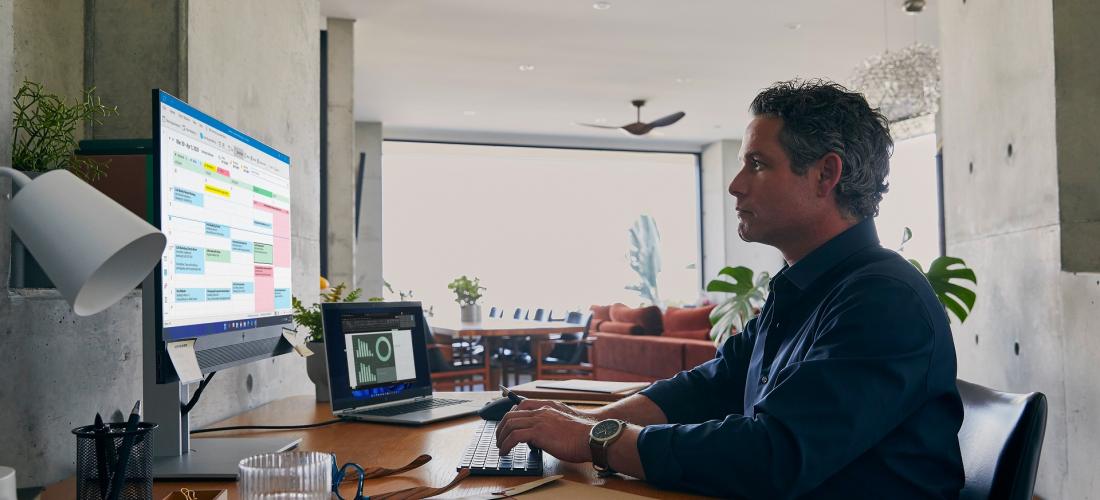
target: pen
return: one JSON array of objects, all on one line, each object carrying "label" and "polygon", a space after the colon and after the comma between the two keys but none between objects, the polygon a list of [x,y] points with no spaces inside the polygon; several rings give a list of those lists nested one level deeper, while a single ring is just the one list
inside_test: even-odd
[{"label": "pen", "polygon": [[95,440],[95,449],[97,469],[99,484],[101,498],[106,498],[110,484],[110,467],[107,461],[107,457],[106,448],[108,445],[107,441],[109,438],[108,430],[105,426],[101,416],[98,412],[95,416],[94,426]]},{"label": "pen", "polygon": [[507,388],[502,385],[500,387],[504,396],[508,397],[514,404],[518,406],[518,405],[527,398],[525,398],[511,391]]},{"label": "pen", "polygon": [[140,399],[135,404],[126,424],[125,433],[118,454],[118,461],[109,493],[109,500],[117,500],[124,486],[125,480],[125,475],[134,440],[134,434],[137,429],[140,418],[139,412],[140,408]]}]

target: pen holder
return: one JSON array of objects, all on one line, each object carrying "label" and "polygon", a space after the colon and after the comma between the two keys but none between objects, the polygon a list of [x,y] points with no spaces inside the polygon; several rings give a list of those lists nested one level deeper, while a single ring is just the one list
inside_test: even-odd
[{"label": "pen holder", "polygon": [[[125,423],[106,423],[101,429],[108,430],[98,432],[95,425],[82,426],[71,430],[77,436],[77,457],[76,462],[77,500],[107,500],[113,484],[122,485],[117,499],[152,499],[154,430],[159,426],[154,423],[140,422],[135,430],[127,432]],[[120,467],[119,460],[126,460],[125,472],[121,481],[114,482],[114,475]],[[123,445],[129,435],[131,444],[128,457],[123,457]]]}]

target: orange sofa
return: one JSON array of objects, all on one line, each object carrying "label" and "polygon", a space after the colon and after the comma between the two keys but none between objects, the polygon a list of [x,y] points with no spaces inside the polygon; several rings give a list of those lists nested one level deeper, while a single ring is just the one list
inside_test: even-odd
[{"label": "orange sofa", "polygon": [[600,380],[625,381],[653,381],[670,377],[683,370],[692,368],[715,357],[716,349],[709,337],[710,324],[708,317],[713,306],[685,309],[670,307],[662,313],[657,306],[633,308],[620,304],[605,306],[592,306],[593,317],[589,335],[597,338],[594,364],[596,378]]}]

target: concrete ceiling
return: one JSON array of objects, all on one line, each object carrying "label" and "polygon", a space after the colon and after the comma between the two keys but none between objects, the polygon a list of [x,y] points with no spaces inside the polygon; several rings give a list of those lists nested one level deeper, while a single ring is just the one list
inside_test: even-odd
[{"label": "concrete ceiling", "polygon": [[[931,0],[923,13],[914,17],[901,11],[901,0],[608,0],[604,10],[594,8],[598,0],[321,0],[325,17],[355,19],[355,120],[383,122],[386,138],[696,151],[706,143],[742,135],[751,98],[769,83],[794,77],[824,77],[845,83],[856,65],[868,57],[918,41],[938,46],[936,0]],[[641,118],[646,122],[682,109],[685,119],[646,137],[635,138],[618,131],[580,127],[576,121],[621,125],[635,121],[630,99],[649,99]],[[535,69],[521,72],[520,65],[531,65]]]}]

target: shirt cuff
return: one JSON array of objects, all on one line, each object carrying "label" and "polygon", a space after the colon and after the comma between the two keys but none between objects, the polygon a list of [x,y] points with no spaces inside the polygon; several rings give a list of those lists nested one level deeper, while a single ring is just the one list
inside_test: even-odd
[{"label": "shirt cuff", "polygon": [[672,449],[674,435],[679,424],[659,424],[644,427],[640,433],[637,442],[638,452],[647,481],[659,485],[673,485],[679,482],[683,474],[681,465],[677,461]]}]

